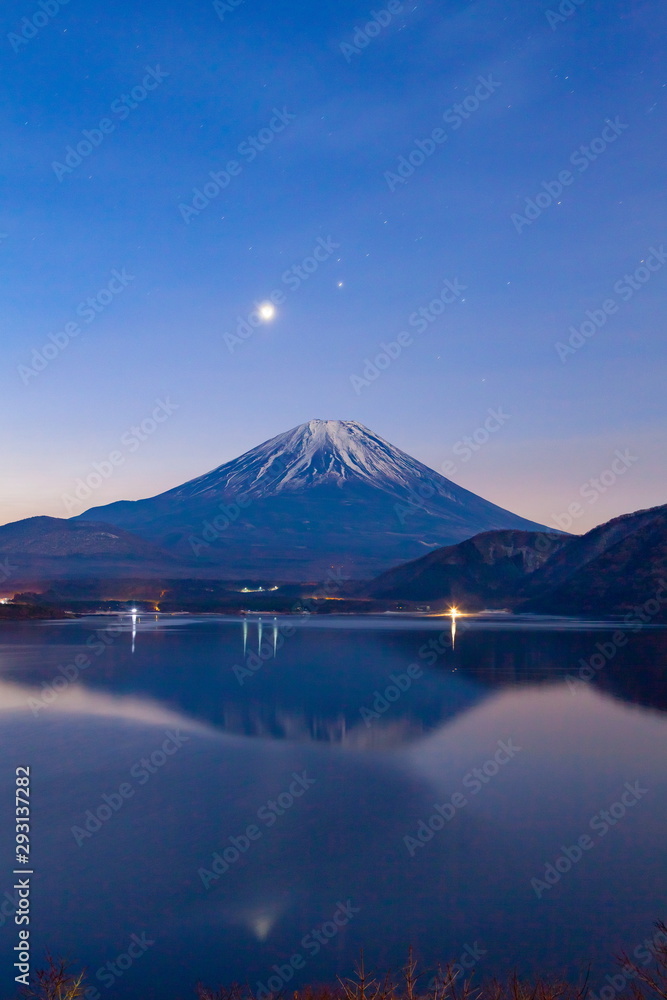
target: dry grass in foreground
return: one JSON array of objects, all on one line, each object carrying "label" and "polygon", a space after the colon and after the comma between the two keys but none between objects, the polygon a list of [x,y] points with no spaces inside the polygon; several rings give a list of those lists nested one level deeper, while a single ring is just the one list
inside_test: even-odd
[{"label": "dry grass in foreground", "polygon": [[[362,957],[353,978],[341,979],[332,986],[305,987],[297,990],[286,989],[273,997],[285,1000],[588,1000],[612,1000],[623,994],[634,1000],[667,1000],[667,924],[659,921],[656,926],[660,943],[656,944],[650,964],[640,964],[623,952],[617,958],[617,966],[622,970],[623,986],[618,989],[606,985],[598,994],[591,992],[587,980],[579,986],[552,980],[520,980],[516,974],[503,981],[495,979],[477,985],[460,977],[452,965],[444,966],[426,988],[421,983],[424,977],[419,971],[411,951],[399,977],[388,975],[381,978],[367,975]],[[31,986],[22,991],[21,996],[27,1000],[84,1000],[90,987],[85,980],[85,972],[72,973],[65,962],[48,955],[45,967],[36,971]],[[197,1000],[257,1000],[251,988],[236,984],[213,991],[201,984],[196,989]]]}]

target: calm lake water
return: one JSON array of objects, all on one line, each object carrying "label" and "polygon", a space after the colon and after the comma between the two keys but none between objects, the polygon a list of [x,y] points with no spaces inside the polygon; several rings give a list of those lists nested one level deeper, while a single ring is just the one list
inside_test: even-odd
[{"label": "calm lake water", "polygon": [[11,954],[17,936],[12,913],[14,770],[25,764],[32,768],[33,876],[31,935],[38,958],[48,949],[86,967],[100,997],[186,999],[199,979],[212,986],[236,980],[276,988],[297,986],[349,974],[363,946],[367,966],[384,971],[401,965],[411,944],[428,968],[464,957],[479,978],[508,971],[561,973],[575,979],[592,962],[591,987],[597,991],[615,971],[615,953],[634,948],[654,934],[653,921],[667,917],[667,630],[649,628],[614,638],[616,625],[491,617],[459,622],[453,649],[447,619],[284,618],[146,617],[136,620],[100,616],[65,622],[4,624],[0,628],[3,821],[0,997],[14,997]]}]

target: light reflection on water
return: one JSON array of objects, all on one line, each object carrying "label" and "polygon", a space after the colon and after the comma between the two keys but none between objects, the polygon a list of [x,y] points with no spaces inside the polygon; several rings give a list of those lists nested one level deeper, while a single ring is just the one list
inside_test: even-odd
[{"label": "light reflection on water", "polygon": [[[59,673],[111,619],[3,627],[0,633],[0,716],[7,777],[19,763],[33,766],[36,859],[35,932],[39,944],[95,968],[122,951],[131,934],[146,930],[157,943],[113,989],[117,997],[187,997],[196,981],[262,980],[295,951],[310,928],[330,918],[339,900],[352,899],[361,911],[306,967],[301,982],[348,973],[363,944],[368,962],[397,966],[412,943],[428,963],[449,959],[477,940],[486,951],[479,973],[544,968],[573,975],[591,959],[598,976],[613,971],[613,954],[650,936],[652,921],[665,916],[664,832],[666,812],[665,632],[646,629],[613,655],[589,685],[567,684],[616,625],[540,621],[537,626],[498,617],[459,620],[454,650],[448,619],[234,619],[136,616],[53,701],[35,710]],[[588,829],[591,816],[618,799],[625,783],[641,780],[649,794],[539,901],[529,881]],[[198,872],[254,822],[262,836],[206,890]],[[411,857],[405,843],[442,803],[467,790],[465,805]],[[125,781],[135,792],[94,834],[77,843],[72,831]],[[316,783],[268,826],[257,814],[305,771]],[[474,794],[464,782],[509,739],[522,749]],[[168,731],[183,734],[183,745],[141,783],[142,761],[158,751]],[[252,653],[260,667],[237,679]]]}]

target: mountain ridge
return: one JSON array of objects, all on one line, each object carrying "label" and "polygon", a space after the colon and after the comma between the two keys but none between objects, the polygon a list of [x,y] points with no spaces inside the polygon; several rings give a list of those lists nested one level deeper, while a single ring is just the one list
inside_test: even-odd
[{"label": "mountain ridge", "polygon": [[619,516],[593,529],[584,536],[572,538],[519,592],[522,610],[539,613],[547,609],[554,614],[623,614],[641,612],[647,621],[667,621],[667,504]]},{"label": "mountain ridge", "polygon": [[567,536],[556,533],[501,530],[481,533],[453,546],[443,547],[406,564],[393,568],[359,589],[359,595],[373,599],[447,602],[473,611],[505,605],[518,586],[551,560],[554,554],[570,540]]},{"label": "mountain ridge", "polygon": [[76,519],[110,523],[134,533],[196,566],[201,575],[259,574],[300,581],[322,579],[336,566],[355,579],[367,578],[432,548],[461,541],[484,530],[508,528],[543,531],[541,525],[506,510],[460,487],[355,421],[317,420],[308,421],[276,436],[211,471],[153,497],[136,501],[122,501],[89,509]]},{"label": "mountain ridge", "polygon": [[580,536],[512,531],[486,532],[458,544],[436,550],[420,558],[394,568],[358,588],[359,597],[409,602],[428,601],[440,608],[457,604],[472,611],[488,608],[507,608],[517,612],[564,615],[620,615],[640,611],[656,622],[667,621],[667,504],[618,516]]}]

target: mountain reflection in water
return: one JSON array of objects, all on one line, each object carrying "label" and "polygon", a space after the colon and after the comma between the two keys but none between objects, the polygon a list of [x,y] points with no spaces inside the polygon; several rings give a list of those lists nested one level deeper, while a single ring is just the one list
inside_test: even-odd
[{"label": "mountain reflection in water", "polygon": [[[411,943],[430,967],[478,943],[485,953],[479,975],[543,972],[577,977],[591,961],[591,987],[598,990],[622,946],[630,949],[650,935],[653,921],[665,915],[664,829],[667,823],[667,720],[664,715],[667,635],[657,628],[632,635],[586,685],[576,680],[582,665],[610,641],[616,626],[485,619],[459,620],[453,651],[448,620],[265,620],[252,620],[137,617],[122,623],[100,617],[63,623],[9,625],[0,629],[0,724],[7,789],[17,764],[32,767],[35,848],[34,945],[38,957],[48,948],[94,970],[124,951],[132,934],[146,932],[156,944],[113,988],[118,1000],[186,1000],[198,979],[211,983],[265,981],[272,968],[301,950],[304,936],[350,899],[359,912],[307,965],[295,988],[349,974],[362,946],[369,964],[380,969],[400,966]],[[640,782],[648,793],[628,816],[540,900],[530,881],[589,828],[591,817],[617,800],[628,782]],[[405,841],[458,792],[466,798],[456,815],[411,855]],[[262,836],[212,882],[200,874],[254,822]],[[96,810],[129,781],[133,795],[95,827]],[[75,684],[54,683],[85,649],[92,655]],[[3,919],[5,965],[0,974],[9,977],[13,923]],[[487,768],[501,744],[519,748],[500,769]],[[467,776],[484,767],[491,776],[476,793]],[[168,732],[181,743],[172,757],[160,752]],[[313,783],[301,797],[291,796],[296,775]],[[0,819],[12,820],[9,792],[1,798]],[[250,653],[263,649],[258,668],[244,675]]]},{"label": "mountain reflection in water", "polygon": [[[450,619],[300,619],[266,616],[238,619],[143,616],[116,619],[98,617],[37,627],[4,629],[3,676],[40,689],[98,633],[109,635],[102,654],[91,657],[91,667],[79,672],[78,684],[95,693],[131,694],[153,701],[198,723],[232,733],[266,738],[339,743],[357,747],[395,745],[416,739],[505,686],[566,684],[572,692],[592,674],[591,686],[621,700],[664,711],[667,707],[665,672],[667,629],[643,629],[639,635],[628,631],[627,646],[609,646],[616,624],[537,619],[530,622],[501,615],[459,619],[456,645],[453,649]],[[70,684],[57,703],[72,697],[75,686]],[[405,672],[411,663],[420,676],[408,677]],[[614,653],[608,660],[598,652],[600,647]],[[591,662],[606,661],[601,669],[586,667]]]}]

